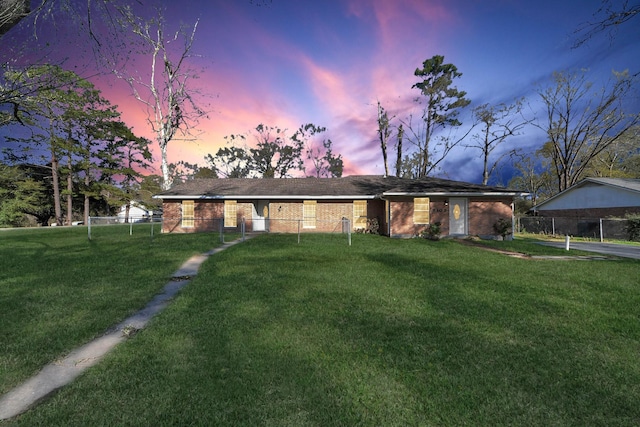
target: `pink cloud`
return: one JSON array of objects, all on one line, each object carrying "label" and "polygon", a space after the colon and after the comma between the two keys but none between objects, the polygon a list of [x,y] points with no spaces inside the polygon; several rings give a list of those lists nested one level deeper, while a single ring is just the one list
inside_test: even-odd
[{"label": "pink cloud", "polygon": [[[352,55],[321,56],[299,41],[268,30],[251,17],[243,14],[230,5],[226,7],[225,15],[231,21],[234,33],[225,38],[214,55],[212,65],[203,72],[198,84],[210,94],[211,112],[208,119],[201,122],[198,128],[199,136],[196,141],[173,141],[169,146],[170,162],[182,160],[203,165],[206,154],[213,154],[225,144],[224,135],[245,133],[261,123],[288,129],[291,135],[300,124],[311,122],[329,129],[324,137],[334,141],[334,152],[342,154],[345,162],[345,173],[383,173],[376,132],[376,103],[379,99],[390,113],[405,112],[412,106],[413,71],[424,59],[438,53],[439,35],[443,25],[449,25],[455,20],[440,3],[417,0],[400,0],[396,2],[373,0],[366,2],[353,0],[346,4],[345,15],[366,23],[362,31],[371,31],[372,37],[361,36],[372,45],[355,48]],[[112,96],[120,105],[126,122],[152,139],[143,106],[132,98],[127,88],[119,88]],[[328,29],[324,42],[339,52],[341,40]],[[200,30],[204,39],[218,41],[215,34],[206,31],[220,31],[212,27],[207,30],[202,22]],[[156,147],[154,151],[156,160],[160,158]]]}]

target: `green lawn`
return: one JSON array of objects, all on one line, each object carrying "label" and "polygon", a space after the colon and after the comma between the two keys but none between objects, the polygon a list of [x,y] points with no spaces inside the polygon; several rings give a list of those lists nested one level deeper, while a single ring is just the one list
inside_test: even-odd
[{"label": "green lawn", "polygon": [[178,235],[156,235],[151,239],[150,226],[135,224],[133,236],[129,236],[129,226],[93,227],[94,240],[88,241],[86,227],[9,230],[0,232],[0,395],[24,380],[61,355],[99,335],[145,305],[158,292],[165,286],[172,273],[193,254],[202,253],[220,244],[218,234]]},{"label": "green lawn", "polygon": [[[209,258],[198,275],[150,326],[116,349],[103,362],[38,407],[7,425],[263,425],[272,426],[543,425],[637,425],[640,420],[640,262],[632,260],[600,261],[557,261],[518,259],[462,245],[456,241],[399,240],[367,235],[354,235],[351,248],[340,235],[304,236],[298,245],[295,236],[262,235]],[[141,255],[171,260],[162,250],[154,250]],[[50,329],[51,341],[64,332],[64,323]],[[46,288],[34,280],[33,285],[44,293]]]}]

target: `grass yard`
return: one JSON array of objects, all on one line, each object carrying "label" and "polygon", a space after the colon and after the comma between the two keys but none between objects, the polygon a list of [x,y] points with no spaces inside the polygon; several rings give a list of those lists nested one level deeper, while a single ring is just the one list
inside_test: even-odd
[{"label": "grass yard", "polygon": [[[292,235],[263,235],[211,257],[177,299],[145,329],[120,346],[102,362],[39,407],[6,424],[59,426],[110,425],[384,426],[431,425],[576,425],[631,426],[640,424],[640,262],[633,260],[597,261],[557,261],[518,259],[463,245],[455,241],[399,240],[355,234],[350,248],[342,236],[304,235],[299,245]],[[36,326],[53,322],[46,335],[55,342],[69,323],[93,321],[90,314],[60,322],[53,314],[19,333],[12,332],[11,339],[38,332]],[[170,244],[155,245],[150,250],[121,259],[138,266],[141,258],[162,257],[160,264],[171,262]],[[138,299],[119,301],[132,285],[105,296],[101,305],[139,306]],[[110,250],[112,257],[125,248],[101,248],[99,243],[89,246],[96,258]],[[55,259],[56,251],[37,247],[23,249],[26,256],[43,250]],[[80,294],[91,288],[85,279],[73,289]],[[75,256],[85,257],[87,244],[78,243]],[[50,351],[41,364],[59,355],[39,346],[38,352]],[[49,290],[35,279],[30,283],[42,293]],[[543,249],[545,253],[567,254],[564,250]],[[183,236],[165,236],[178,243]],[[2,287],[11,280],[2,273]],[[102,266],[115,275],[116,267]],[[2,324],[3,335],[12,330]]]},{"label": "grass yard", "polygon": [[0,232],[0,394],[4,393],[65,353],[99,335],[145,305],[167,282],[173,272],[189,257],[219,245],[218,234],[178,235],[157,235],[151,240],[150,225],[135,224],[133,236],[129,236],[129,226],[93,227],[94,240],[88,241],[86,227],[8,230]]}]

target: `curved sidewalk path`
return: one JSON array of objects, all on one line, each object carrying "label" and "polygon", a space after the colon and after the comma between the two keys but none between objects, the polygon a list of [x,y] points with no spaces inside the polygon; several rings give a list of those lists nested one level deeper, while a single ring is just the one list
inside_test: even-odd
[{"label": "curved sidewalk path", "polygon": [[47,365],[37,374],[22,384],[0,397],[0,420],[10,419],[28,410],[60,388],[70,383],[88,368],[98,363],[107,353],[137,330],[143,329],[152,318],[166,307],[174,296],[196,275],[200,266],[208,257],[242,241],[239,239],[222,245],[204,254],[193,256],[188,260],[174,273],[162,292],[154,297],[144,308],[111,329],[107,333],[72,351],[66,356]]}]

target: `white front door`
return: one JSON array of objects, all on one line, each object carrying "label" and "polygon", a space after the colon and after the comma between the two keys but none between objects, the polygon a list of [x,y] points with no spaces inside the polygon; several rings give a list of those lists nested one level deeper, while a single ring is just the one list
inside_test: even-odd
[{"label": "white front door", "polygon": [[449,235],[456,236],[464,236],[468,234],[467,224],[468,226],[467,207],[467,198],[449,198]]},{"label": "white front door", "polygon": [[269,202],[261,200],[253,203],[252,215],[253,231],[266,231],[267,227],[267,223],[269,214],[268,210]]}]

